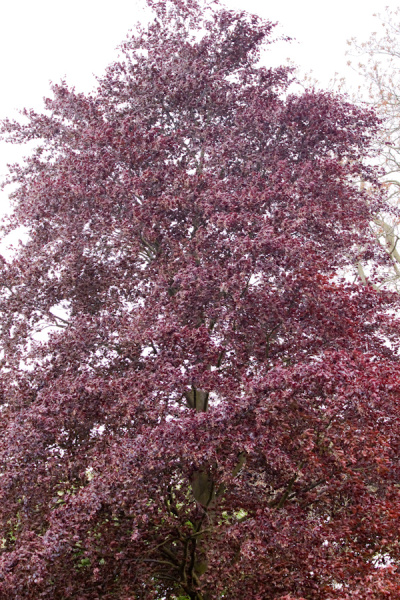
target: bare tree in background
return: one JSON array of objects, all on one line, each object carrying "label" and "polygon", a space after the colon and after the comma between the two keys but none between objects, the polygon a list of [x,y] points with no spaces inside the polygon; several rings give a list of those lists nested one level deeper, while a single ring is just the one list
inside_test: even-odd
[{"label": "bare tree in background", "polygon": [[[391,258],[392,270],[385,269],[381,285],[390,286],[400,290],[400,258],[399,229],[400,219],[397,213],[400,202],[400,8],[393,10],[386,8],[385,14],[375,16],[379,21],[379,29],[363,44],[354,38],[349,41],[349,54],[352,58],[348,63],[364,78],[364,84],[359,87],[359,96],[375,108],[382,119],[382,127],[376,141],[378,157],[383,169],[383,180],[388,189],[388,211],[376,217],[373,225],[378,241],[385,246]],[[363,282],[367,281],[364,266],[359,262],[358,272]]]}]

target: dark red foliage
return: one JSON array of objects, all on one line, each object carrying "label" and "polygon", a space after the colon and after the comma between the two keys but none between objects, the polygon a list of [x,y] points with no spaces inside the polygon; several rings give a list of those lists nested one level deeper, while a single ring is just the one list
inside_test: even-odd
[{"label": "dark red foliage", "polygon": [[[184,2],[167,3],[153,2],[158,17],[148,28],[139,31],[122,46],[123,59],[110,66],[93,96],[78,94],[63,84],[54,86],[43,115],[26,111],[26,125],[4,121],[3,134],[16,143],[36,139],[38,148],[23,165],[12,167],[14,213],[4,232],[23,226],[29,236],[12,257],[1,261],[0,294],[2,365],[1,383],[0,600],[121,600],[146,599],[237,600],[400,599],[399,561],[400,477],[400,399],[398,297],[348,281],[358,260],[368,258],[372,270],[382,259],[369,236],[369,222],[384,204],[370,168],[362,165],[377,125],[374,115],[328,93],[308,91],[301,95],[289,94],[290,70],[259,67],[259,51],[269,42],[272,25],[246,14]],[[359,178],[370,181],[369,192],[360,189]]]}]

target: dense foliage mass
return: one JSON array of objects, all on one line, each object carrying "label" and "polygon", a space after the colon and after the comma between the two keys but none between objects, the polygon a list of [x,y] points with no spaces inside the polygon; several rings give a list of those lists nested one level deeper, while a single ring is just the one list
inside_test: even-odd
[{"label": "dense foliage mass", "polygon": [[[329,94],[310,90],[298,96],[289,92],[290,71],[258,66],[259,53],[270,39],[272,25],[253,16],[217,8],[156,2],[157,19],[127,39],[121,60],[111,65],[93,95],[77,94],[65,84],[56,85],[42,115],[26,111],[26,124],[3,122],[3,134],[16,143],[35,139],[38,147],[25,164],[11,168],[13,214],[4,232],[23,226],[28,236],[11,257],[2,258],[0,284],[1,404],[0,481],[0,600],[280,599],[313,600],[399,598],[400,434],[397,297],[348,280],[359,260],[369,261],[370,271],[382,260],[368,235],[368,225],[383,203],[371,169],[362,163],[377,125],[374,115]],[[357,184],[360,178],[369,182],[368,193]]]}]

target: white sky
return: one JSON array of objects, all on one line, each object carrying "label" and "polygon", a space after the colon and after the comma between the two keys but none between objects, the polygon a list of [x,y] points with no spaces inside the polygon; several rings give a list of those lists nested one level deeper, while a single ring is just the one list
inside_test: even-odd
[{"label": "white sky", "polygon": [[[116,57],[116,47],[125,37],[127,32],[143,15],[142,5],[134,0],[69,0],[63,3],[52,0],[3,0],[0,16],[0,78],[2,89],[0,96],[0,118],[16,116],[16,110],[25,106],[40,109],[43,96],[49,95],[49,80],[57,82],[64,77],[80,91],[88,91],[95,86],[94,74],[102,75],[105,67]],[[325,86],[336,72],[352,78],[352,74],[346,67],[346,41],[353,36],[365,41],[373,31],[379,30],[379,23],[372,14],[384,12],[385,6],[396,7],[398,0],[337,0],[333,2],[318,0],[224,0],[227,6],[255,12],[280,24],[280,32],[293,37],[296,41],[271,51],[271,61],[277,65],[288,57],[306,72],[312,70],[315,77]],[[0,176],[6,172],[6,163],[19,159],[22,150],[0,143]],[[0,198],[0,213],[7,208],[7,198],[4,193]]]}]

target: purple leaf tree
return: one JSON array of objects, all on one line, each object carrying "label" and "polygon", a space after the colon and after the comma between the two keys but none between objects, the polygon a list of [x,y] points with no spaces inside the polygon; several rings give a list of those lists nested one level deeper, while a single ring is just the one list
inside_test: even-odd
[{"label": "purple leaf tree", "polygon": [[3,121],[2,135],[14,144],[34,140],[36,148],[22,164],[10,167],[13,213],[3,225],[3,235],[17,227],[26,228],[26,241],[0,263],[1,427],[0,448],[0,600],[240,600],[400,599],[399,559],[400,404],[398,296],[349,279],[359,260],[368,261],[371,275],[387,258],[370,237],[369,222],[386,205],[373,171],[364,160],[378,125],[374,114],[325,92],[290,93],[291,70],[260,66],[260,53],[271,40],[272,24],[242,12],[191,2],[152,1],[157,18],[121,45],[122,58],[109,67],[93,95],[78,94],[64,83],[54,85],[42,115],[26,110],[24,122]]}]

